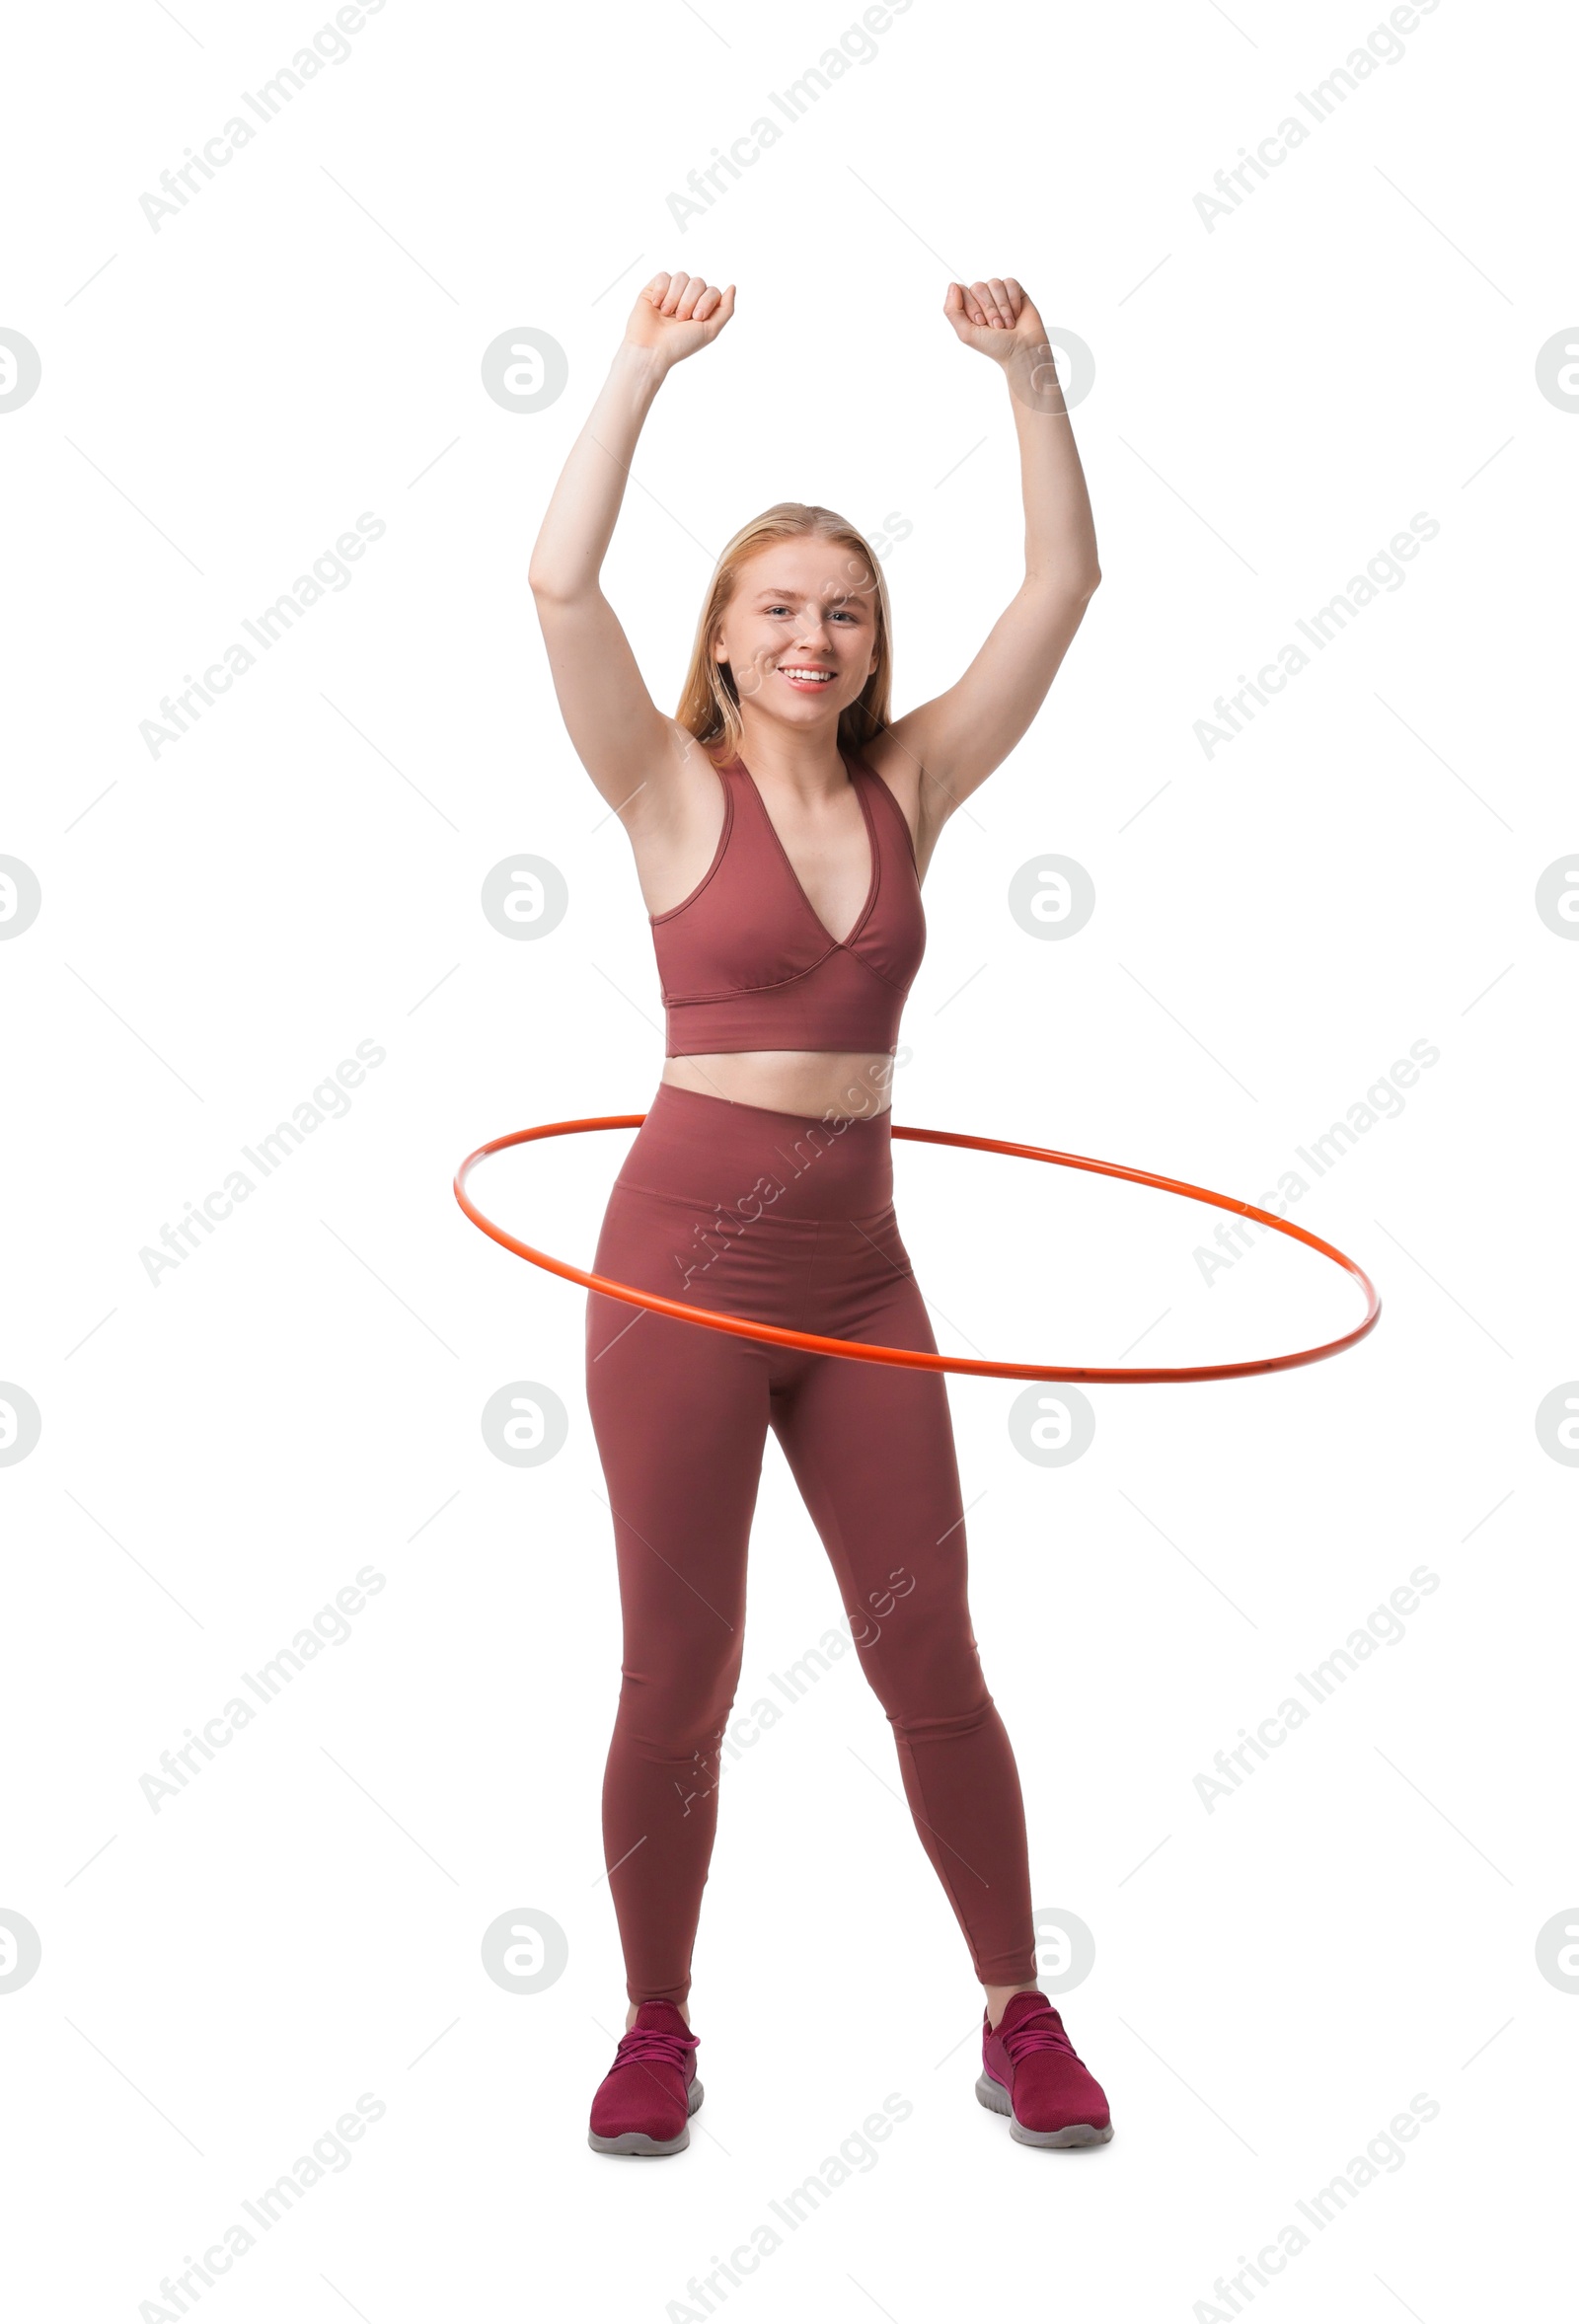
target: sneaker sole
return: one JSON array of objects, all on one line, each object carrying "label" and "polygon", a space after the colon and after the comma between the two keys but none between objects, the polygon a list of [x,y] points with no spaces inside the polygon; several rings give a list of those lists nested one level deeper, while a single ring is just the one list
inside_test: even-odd
[{"label": "sneaker sole", "polygon": [[[588,2143],[595,2150],[606,2154],[669,2156],[689,2146],[689,2124],[671,2140],[659,2140],[640,2131],[630,2131],[613,2137],[602,2137],[589,2129]],[[704,2092],[700,2079],[694,2077],[688,2089],[688,2117],[695,2114],[703,2102]]]},{"label": "sneaker sole", "polygon": [[1107,2142],[1112,2137],[1112,2125],[1072,2124],[1056,2131],[1038,2131],[1023,2125],[1014,2115],[1010,2092],[984,2072],[974,2085],[978,2101],[990,2110],[1010,2118],[1012,2137],[1019,2142],[1038,2147],[1070,2148]]}]

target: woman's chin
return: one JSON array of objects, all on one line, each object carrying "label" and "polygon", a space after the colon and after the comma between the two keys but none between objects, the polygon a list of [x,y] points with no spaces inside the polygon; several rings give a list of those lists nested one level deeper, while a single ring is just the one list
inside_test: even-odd
[{"label": "woman's chin", "polygon": [[820,696],[797,692],[794,688],[780,686],[755,698],[755,706],[760,713],[790,729],[801,731],[822,726],[836,727],[843,705]]}]

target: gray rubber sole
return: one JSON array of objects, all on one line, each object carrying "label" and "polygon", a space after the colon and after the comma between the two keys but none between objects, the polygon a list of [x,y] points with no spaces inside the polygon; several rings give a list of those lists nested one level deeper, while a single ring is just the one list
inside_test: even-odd
[{"label": "gray rubber sole", "polygon": [[[604,2137],[588,2129],[588,2144],[598,2152],[626,2155],[669,2155],[683,2150],[690,2144],[688,2123],[672,2140],[658,2140],[639,2131],[627,2132],[615,2137]],[[699,2078],[693,2078],[688,2089],[688,2117],[694,2115],[703,2102],[704,2090]]]},{"label": "gray rubber sole", "polygon": [[1039,2147],[1069,2148],[1107,2142],[1112,2137],[1112,2124],[1099,2127],[1086,2124],[1074,2124],[1055,2131],[1037,2131],[1021,2125],[1014,2115],[1010,2092],[984,2072],[975,2085],[978,2101],[990,2110],[1010,2118],[1012,2137],[1020,2142]]}]

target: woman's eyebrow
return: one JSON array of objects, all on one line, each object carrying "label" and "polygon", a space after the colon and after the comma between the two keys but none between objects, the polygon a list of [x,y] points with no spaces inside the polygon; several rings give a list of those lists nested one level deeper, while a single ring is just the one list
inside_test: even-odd
[{"label": "woman's eyebrow", "polygon": [[[813,593],[787,587],[773,587],[765,585],[753,593],[758,600],[804,600]],[[834,607],[845,607],[860,599],[862,592],[858,589],[840,588],[829,595],[827,602]]]}]

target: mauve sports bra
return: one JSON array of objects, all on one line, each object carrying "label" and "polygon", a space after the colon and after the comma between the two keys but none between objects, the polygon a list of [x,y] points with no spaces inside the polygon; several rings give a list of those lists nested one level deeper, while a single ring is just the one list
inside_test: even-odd
[{"label": "mauve sports bra", "polygon": [[843,759],[861,803],[869,843],[871,874],[865,905],[846,938],[835,940],[818,918],[782,845],[754,780],[737,756],[716,769],[724,787],[724,818],[713,864],[683,903],[649,918],[667,1019],[666,1056],[776,1050],[890,1053],[895,1047],[903,1005],[924,954],[927,933],[914,847],[903,811],[884,782],[859,756]]}]

